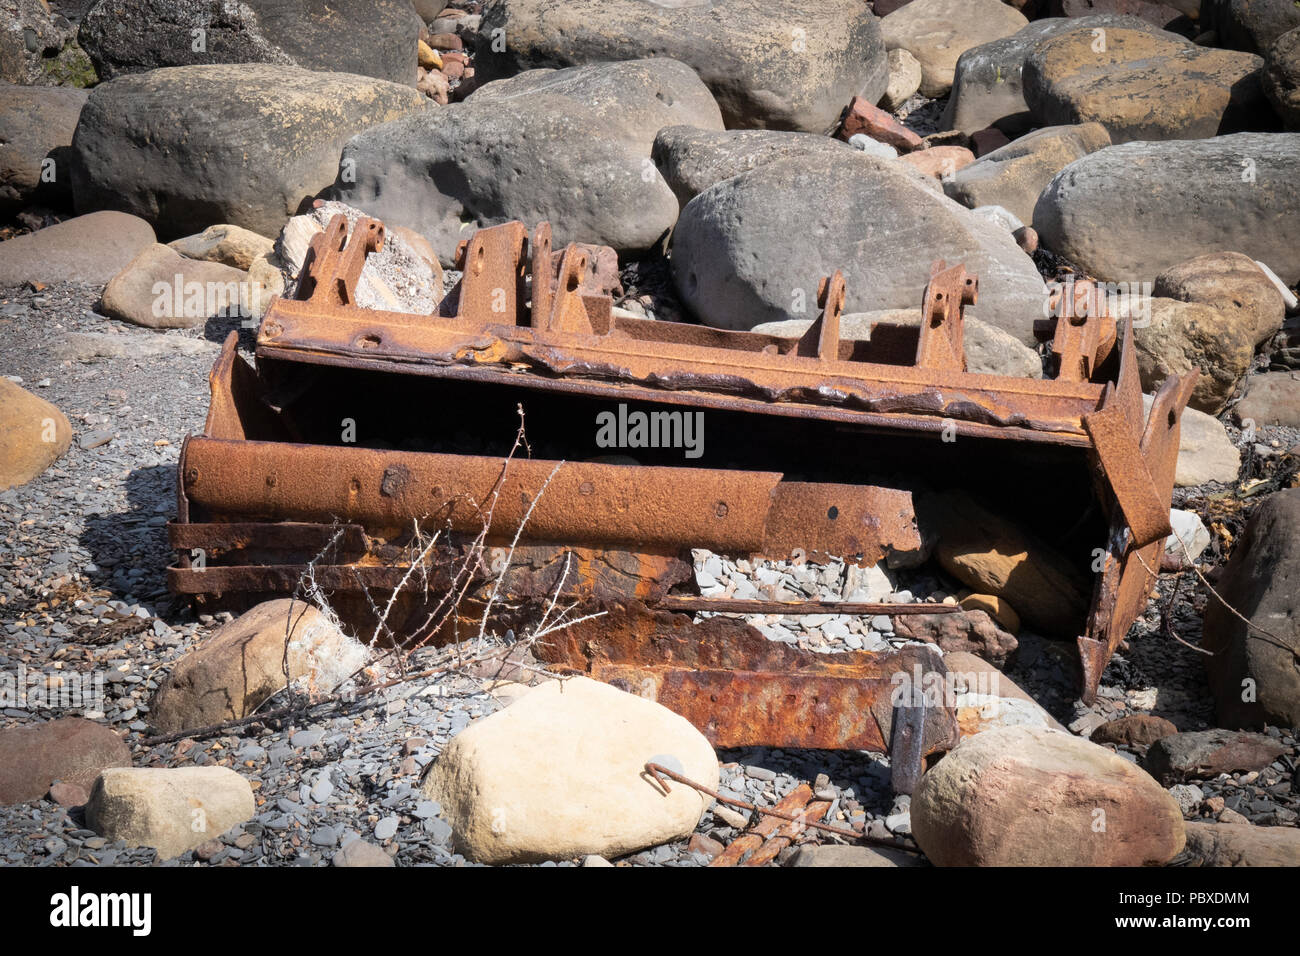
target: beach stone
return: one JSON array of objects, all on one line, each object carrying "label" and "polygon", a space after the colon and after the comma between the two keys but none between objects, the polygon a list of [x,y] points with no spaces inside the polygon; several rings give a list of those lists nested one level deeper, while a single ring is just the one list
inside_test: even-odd
[{"label": "beach stone", "polygon": [[[1175,478],[1175,487],[1194,487],[1211,481],[1227,483],[1235,480],[1240,468],[1240,453],[1233,443],[1222,423],[1212,416],[1189,407],[1184,410],[1180,422],[1180,442]],[[1144,398],[1144,415],[1150,415],[1153,397],[1148,393]]]},{"label": "beach stone", "polygon": [[85,810],[88,827],[109,840],[122,840],[130,847],[153,846],[161,859],[170,859],[198,846],[234,827],[251,819],[257,811],[250,783],[234,771],[217,765],[174,768],[112,768],[104,770],[95,783]]},{"label": "beach stone", "polygon": [[1230,312],[1210,305],[1155,297],[1150,302],[1150,320],[1146,323],[1135,323],[1134,344],[1143,390],[1153,392],[1169,377],[1195,369],[1200,372],[1188,403],[1190,407],[1216,415],[1234,394],[1253,361],[1254,351],[1253,328]]},{"label": "beach stone", "polygon": [[917,59],[923,72],[919,91],[928,98],[937,98],[947,93],[952,87],[957,59],[969,48],[1012,35],[1029,23],[1022,13],[999,0],[913,0],[906,5],[881,19],[881,29],[887,49],[904,48]]},{"label": "beach stone", "polygon": [[948,672],[947,680],[952,696],[949,702],[954,709],[960,736],[965,737],[999,728],[1018,726],[1048,728],[1062,731],[1066,730],[1046,710],[996,666],[979,654],[956,650],[944,653],[944,665]]},{"label": "beach stone", "polygon": [[[1096,151],[1067,166],[1045,189],[1034,212],[1034,224],[1047,248],[1067,258],[1082,270],[1104,281],[1146,281],[1196,256],[1230,249],[1267,264],[1286,284],[1300,282],[1300,245],[1267,224],[1300,218],[1300,134],[1239,133],[1192,141],[1125,143]],[[1128,223],[1124,230],[1116,230],[1115,222]]]},{"label": "beach stone", "polygon": [[707,3],[633,0],[490,0],[484,5],[479,35],[505,37],[504,42],[479,49],[474,64],[480,81],[487,82],[539,67],[566,67],[603,61],[634,60],[651,56],[678,60],[690,66],[715,96],[728,128],[762,128],[825,133],[834,125],[844,105],[856,94],[877,103],[887,88],[888,69],[879,21],[861,0],[826,0],[812,5],[791,0],[713,0]]},{"label": "beach stone", "polygon": [[154,231],[145,220],[119,212],[105,211],[75,217],[37,231],[0,242],[0,285],[13,285],[31,281],[45,282],[84,282],[92,285],[105,283],[122,270],[135,256],[155,242]]},{"label": "beach stone", "polygon": [[1222,773],[1240,773],[1262,770],[1288,750],[1286,746],[1264,734],[1216,729],[1204,731],[1179,733],[1165,736],[1154,742],[1148,751],[1143,766],[1157,779],[1169,783],[1194,778],[1213,778]]},{"label": "beach stone", "polygon": [[188,258],[217,263],[237,269],[248,271],[256,260],[273,252],[275,243],[273,239],[230,224],[219,224],[206,228],[201,233],[175,240],[168,244],[175,251]]},{"label": "beach stone", "polygon": [[131,763],[130,749],[121,736],[105,726],[83,718],[60,718],[38,723],[0,729],[0,805],[22,803],[43,798],[56,781],[88,790],[102,770],[112,767],[129,767]]},{"label": "beach stone", "polygon": [[968,652],[996,666],[1004,666],[1018,648],[1018,642],[1013,634],[1000,626],[983,610],[971,610],[963,612],[934,615],[901,615],[895,619],[894,628],[897,637],[935,644],[947,653]]},{"label": "beach stone", "polygon": [[1031,224],[1039,196],[1057,174],[1075,160],[1110,145],[1110,139],[1104,127],[1096,123],[1086,123],[1081,125],[1045,127],[1017,139],[958,170],[952,178],[944,183],[945,194],[970,208],[993,205],[1004,207],[1025,224]]},{"label": "beach stone", "polygon": [[1252,376],[1246,380],[1246,394],[1234,408],[1234,413],[1240,422],[1252,421],[1257,425],[1280,425],[1300,429],[1300,372],[1290,371],[1274,371]]},{"label": "beach stone", "polygon": [[451,824],[458,849],[473,860],[491,864],[569,859],[594,854],[609,858],[689,837],[712,800],[689,788],[675,785],[667,796],[643,771],[646,761],[665,762],[665,754],[676,760],[684,775],[714,790],[719,784],[718,764],[711,745],[684,719],[653,702],[585,677],[545,682],[503,710],[479,720],[451,740],[435,762],[423,785],[424,794],[442,803],[444,818]]},{"label": "beach stone", "polygon": [[1300,10],[1292,0],[1202,0],[1200,22],[1202,30],[1214,30],[1217,45],[1230,49],[1258,53],[1266,51],[1282,35],[1300,26]]},{"label": "beach stone", "polygon": [[1186,834],[1186,852],[1206,866],[1223,867],[1256,866],[1287,867],[1300,866],[1300,828],[1284,826],[1257,826],[1247,823],[1231,823],[1196,821],[1189,821],[1185,824]]},{"label": "beach stone", "polygon": [[924,859],[918,855],[886,847],[853,846],[829,844],[800,846],[785,865],[798,868],[817,867],[849,868],[868,867],[913,867],[926,865]]},{"label": "beach stone", "polygon": [[1181,811],[1172,797],[1141,769],[1105,748],[1060,731],[1029,726],[993,729],[964,739],[924,776],[911,799],[912,834],[931,862],[940,866],[980,865],[1137,866],[1165,863],[1183,849],[1185,838]]},{"label": "beach stone", "polygon": [[960,146],[936,146],[930,148],[908,153],[899,157],[901,161],[913,166],[926,175],[945,182],[949,181],[961,170],[975,161],[975,156],[970,150]]},{"label": "beach stone", "polygon": [[84,90],[66,87],[23,86],[0,81],[0,211],[16,212],[24,205],[35,203],[57,208],[70,207],[72,201],[70,160],[72,137],[82,108],[88,95]]},{"label": "beach stone", "polygon": [[[91,7],[82,21],[77,37],[102,79],[168,67],[195,65],[265,63],[296,66],[311,70],[353,74],[414,86],[416,77],[416,45],[422,24],[408,0],[369,0],[363,5],[322,3],[318,0],[241,0],[236,4],[214,4],[205,0],[115,0]],[[202,30],[202,48],[196,50],[195,28]]]},{"label": "beach stone", "polygon": [[1266,51],[1266,65],[1262,79],[1263,90],[1287,130],[1300,132],[1300,26],[1278,37]]},{"label": "beach stone", "polygon": [[1224,132],[1259,129],[1269,112],[1258,77],[1263,60],[1251,54],[1205,48],[1170,34],[1115,28],[1105,31],[1105,49],[1100,51],[1093,30],[1076,30],[1048,39],[1024,60],[1022,75],[1025,98],[1033,117],[1045,126],[1096,122],[1106,127],[1114,143],[1177,139],[1200,140]]},{"label": "beach stone", "polygon": [[[345,146],[338,180],[329,195],[390,224],[408,226],[428,238],[444,265],[450,265],[468,220],[481,228],[519,218],[531,227],[541,220],[550,221],[556,249],[574,240],[608,246],[622,253],[645,251],[661,240],[678,217],[679,201],[650,160],[654,138],[662,127],[685,124],[721,131],[722,120],[712,96],[689,66],[667,58],[596,64],[556,71],[537,70],[479,88],[467,101],[367,130]],[[430,177],[431,164],[446,172]],[[355,170],[354,182],[343,177],[347,170]]]},{"label": "beach stone", "polygon": [[[1300,727],[1300,671],[1295,664],[1300,645],[1300,487],[1276,491],[1255,509],[1215,588],[1236,614],[1227,610],[1218,600],[1208,600],[1205,607],[1202,646],[1214,654],[1204,660],[1219,720],[1226,727],[1261,727],[1264,723],[1288,727]],[[1249,627],[1236,615],[1240,614],[1266,634]]]},{"label": "beach stone", "polygon": [[853,147],[838,139],[806,133],[768,130],[716,130],[687,125],[662,127],[655,137],[651,155],[660,173],[683,206],[698,194],[716,183],[770,162],[793,157],[826,154],[831,157],[842,156]]},{"label": "beach stone", "polygon": [[228,315],[251,315],[252,292],[248,285],[248,273],[215,262],[186,258],[165,245],[155,244],[146,248],[106,285],[99,307],[102,312],[109,317],[147,328],[162,329],[203,327],[210,317]]},{"label": "beach stone", "polygon": [[900,163],[856,153],[842,156],[814,155],[780,160],[720,182],[696,196],[683,209],[673,233],[672,275],[680,296],[703,323],[717,328],[746,330],[762,323],[817,316],[817,285],[821,278],[841,269],[847,284],[846,312],[916,308],[928,283],[932,261],[961,262],[981,279],[980,317],[1027,344],[1033,343],[1032,323],[1043,315],[1044,287],[1036,268],[1007,232],[936,192],[939,183]]},{"label": "beach stone", "polygon": [[952,89],[940,126],[944,129],[956,129],[968,134],[987,127],[995,126],[1013,137],[1041,124],[1033,120],[1024,96],[1022,70],[1025,59],[1047,40],[1066,32],[1104,30],[1116,28],[1154,32],[1156,28],[1138,17],[1111,14],[1074,18],[1053,17],[1035,20],[1009,36],[967,49],[957,61]]},{"label": "beach stone", "polygon": [[335,181],[344,144],[363,129],[427,108],[427,99],[412,87],[344,73],[318,73],[292,66],[249,63],[164,68],[122,77],[97,86],[90,94],[75,135],[73,189],[78,212],[112,207],[149,219],[164,239],[184,237],[216,223],[230,223],[263,235],[275,235],[304,202]]},{"label": "beach stone", "polygon": [[958,601],[960,606],[967,610],[980,610],[986,613],[1007,631],[1014,635],[1020,631],[1020,620],[1013,607],[1005,600],[995,595],[985,594],[970,594]]},{"label": "beach stone", "polygon": [[917,58],[906,49],[896,48],[889,51],[887,56],[888,72],[888,85],[880,103],[883,108],[892,112],[897,110],[909,99],[918,92],[922,79],[922,67]]},{"label": "beach stone", "polygon": [[1177,727],[1167,719],[1152,714],[1133,714],[1109,721],[1094,729],[1090,738],[1094,743],[1103,744],[1107,743],[1138,747],[1147,747],[1161,739],[1178,733]]},{"label": "beach stone", "polygon": [[[306,679],[318,692],[328,693],[367,662],[364,646],[342,634],[316,607],[286,598],[261,603],[207,637],[202,645],[178,660],[155,694],[150,711],[151,723],[161,732],[168,733],[244,717],[291,680]],[[283,670],[287,640],[289,677]]]},{"label": "beach stone", "polygon": [[345,843],[332,859],[332,865],[336,867],[391,867],[395,866],[393,858],[381,848],[364,840],[357,838]]},{"label": "beach stone", "polygon": [[72,431],[66,416],[55,406],[0,375],[0,491],[25,484],[40,475],[54,462],[66,453],[71,443]]},{"label": "beach stone", "polygon": [[1279,289],[1256,262],[1248,256],[1233,252],[1217,252],[1201,255],[1167,269],[1155,277],[1153,296],[1209,305],[1232,317],[1229,324],[1233,328],[1247,328],[1251,330],[1252,345],[1259,346],[1281,329],[1285,316],[1286,307]]}]

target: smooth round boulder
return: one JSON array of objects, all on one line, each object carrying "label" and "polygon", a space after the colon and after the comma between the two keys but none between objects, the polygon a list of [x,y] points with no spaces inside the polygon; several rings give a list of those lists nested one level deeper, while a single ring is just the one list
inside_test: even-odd
[{"label": "smooth round boulder", "polygon": [[1139,866],[1164,864],[1182,850],[1185,840],[1182,812],[1176,802],[1149,774],[1105,748],[1056,729],[1017,726],[992,729],[964,739],[922,778],[911,800],[912,834],[928,858],[938,866]]},{"label": "smooth round boulder", "polygon": [[33,394],[6,378],[0,376],[0,491],[25,484],[41,474],[68,450],[72,435],[71,427],[66,417],[57,407]]}]

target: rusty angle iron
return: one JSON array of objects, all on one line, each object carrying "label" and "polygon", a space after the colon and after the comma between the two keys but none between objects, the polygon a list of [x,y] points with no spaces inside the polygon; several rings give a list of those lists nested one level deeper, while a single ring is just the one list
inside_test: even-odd
[{"label": "rusty angle iron", "polygon": [[[169,531],[180,560],[168,573],[172,589],[205,600],[292,592],[310,560],[317,582],[342,600],[399,586],[414,520],[439,523],[449,531],[444,559],[484,527],[483,504],[500,484],[487,535],[498,551],[528,521],[504,590],[517,602],[540,599],[566,579],[568,592],[608,613],[562,633],[545,654],[554,666],[622,684],[686,715],[717,745],[759,744],[887,750],[896,754],[896,785],[909,789],[926,756],[947,749],[956,737],[952,707],[897,702],[898,673],[943,674],[941,656],[908,646],[891,654],[816,655],[777,645],[732,617],[691,617],[709,602],[672,592],[690,577],[690,547],[738,556],[836,555],[854,562],[909,566],[925,548],[912,495],[926,487],[978,484],[1012,514],[1028,519],[1077,564],[1095,570],[1090,610],[1074,632],[1082,666],[1082,697],[1092,699],[1107,661],[1143,607],[1166,535],[1181,414],[1194,376],[1168,379],[1144,420],[1130,324],[1071,309],[1049,329],[1055,378],[1039,380],[967,372],[962,310],[977,300],[979,282],[961,266],[934,265],[917,325],[879,324],[864,342],[840,334],[846,284],[838,272],[820,282],[818,318],[799,339],[631,317],[588,288],[589,251],[570,244],[553,267],[550,227],[511,222],[477,231],[457,252],[463,277],[432,316],[361,309],[354,293],[367,256],[384,244],[383,224],[337,216],[312,243],[295,296],[274,299],[257,332],[256,370],[238,355],[232,332],[210,375],[211,404],[203,433],[186,440],[178,468],[178,518]],[[666,447],[640,448],[637,459],[614,457],[591,443],[593,414],[622,405],[648,410],[669,437],[688,414],[709,415],[710,448],[694,461]],[[519,405],[525,408],[533,457],[505,459],[493,436],[513,437]],[[560,557],[576,563],[576,574],[562,578]]]}]

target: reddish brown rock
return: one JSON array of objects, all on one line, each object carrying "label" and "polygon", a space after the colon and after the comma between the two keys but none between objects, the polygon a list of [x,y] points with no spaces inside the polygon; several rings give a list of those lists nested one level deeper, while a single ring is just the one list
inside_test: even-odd
[{"label": "reddish brown rock", "polygon": [[51,785],[48,796],[61,806],[70,808],[85,805],[89,797],[88,790],[76,784],[60,782]]},{"label": "reddish brown rock", "polygon": [[900,156],[901,160],[908,163],[927,175],[939,180],[949,180],[959,170],[975,162],[975,156],[970,150],[960,146],[946,145],[917,151]]},{"label": "reddish brown rock", "polygon": [[1093,731],[1091,738],[1094,743],[1136,746],[1148,746],[1163,738],[1178,733],[1177,727],[1168,720],[1151,714],[1134,714],[1102,724]]},{"label": "reddish brown rock", "polygon": [[902,153],[907,153],[920,148],[922,144],[921,137],[905,127],[890,115],[861,97],[854,97],[842,124],[839,137],[846,141],[854,135],[861,133],[894,147]]},{"label": "reddish brown rock", "polygon": [[977,131],[970,136],[973,151],[976,157],[982,157],[1010,143],[1011,139],[1002,131],[993,126]]},{"label": "reddish brown rock", "polygon": [[40,799],[46,795],[56,781],[74,785],[88,791],[101,772],[108,767],[130,767],[130,750],[121,737],[106,727],[83,718],[62,718],[38,724],[0,730],[0,804],[11,804]]},{"label": "reddish brown rock", "polygon": [[463,49],[464,44],[460,37],[453,34],[441,33],[430,35],[425,42],[430,47],[435,50],[442,51],[459,51]]},{"label": "reddish brown rock", "polygon": [[895,631],[898,636],[938,645],[944,652],[967,652],[997,666],[1004,666],[1019,645],[1016,637],[999,627],[985,610],[968,610],[956,613],[927,615],[902,615],[895,618]]},{"label": "reddish brown rock", "polygon": [[1275,739],[1263,734],[1217,729],[1207,731],[1180,733],[1161,738],[1152,745],[1143,766],[1156,778],[1166,782],[1174,782],[1190,778],[1214,777],[1221,773],[1245,772],[1261,770],[1277,759],[1287,748]]}]

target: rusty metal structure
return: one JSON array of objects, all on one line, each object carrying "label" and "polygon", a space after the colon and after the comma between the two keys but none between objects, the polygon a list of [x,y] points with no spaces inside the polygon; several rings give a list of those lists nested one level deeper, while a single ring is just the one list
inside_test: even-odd
[{"label": "rusty metal structure", "polygon": [[[820,281],[818,318],[800,339],[628,317],[585,286],[589,253],[569,245],[554,268],[549,227],[512,222],[477,231],[458,251],[463,277],[432,316],[358,308],[353,294],[368,254],[383,246],[382,223],[337,217],[313,240],[295,296],[274,300],[257,333],[255,370],[228,339],[210,376],[211,404],[203,433],[187,439],[178,468],[178,518],[169,531],[180,560],[168,573],[172,589],[202,599],[260,598],[292,591],[307,565],[340,602],[399,585],[413,520],[438,523],[455,539],[484,530],[483,504],[497,487],[488,543],[503,547],[527,521],[505,588],[516,604],[550,593],[561,579],[561,555],[576,567],[565,592],[608,613],[562,633],[547,652],[550,664],[628,686],[686,715],[718,746],[750,744],[892,750],[899,787],[956,739],[952,708],[899,706],[890,693],[902,671],[943,672],[941,655],[910,646],[891,654],[817,655],[771,642],[733,617],[690,615],[711,605],[683,590],[691,547],[738,556],[834,555],[850,561],[906,566],[919,559],[927,535],[913,498],[927,489],[971,489],[1000,512],[1021,518],[1094,580],[1090,611],[1067,638],[1078,640],[1084,699],[1093,696],[1106,663],[1146,602],[1166,535],[1181,415],[1192,385],[1190,377],[1166,381],[1145,420],[1130,327],[1095,311],[1044,324],[1056,375],[1042,380],[969,373],[963,347],[963,308],[977,300],[979,282],[962,267],[934,266],[917,325],[877,326],[867,342],[840,335],[846,287],[839,272]],[[621,406],[642,410],[670,438],[686,414],[705,413],[708,439],[697,459],[659,441],[618,457],[595,444],[596,416]],[[531,456],[504,460],[523,407]]]}]

